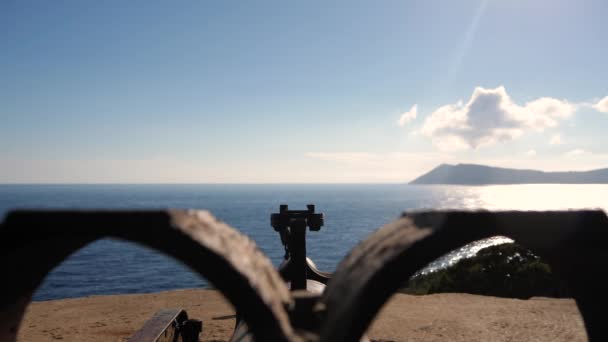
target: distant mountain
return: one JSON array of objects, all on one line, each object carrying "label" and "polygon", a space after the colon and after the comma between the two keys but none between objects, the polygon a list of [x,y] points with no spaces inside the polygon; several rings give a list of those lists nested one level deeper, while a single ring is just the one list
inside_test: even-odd
[{"label": "distant mountain", "polygon": [[471,185],[500,184],[545,184],[549,183],[556,184],[589,184],[608,183],[608,168],[578,172],[571,171],[567,172],[545,172],[536,170],[514,169],[494,167],[472,164],[459,164],[455,165],[441,164],[432,170],[410,182],[410,184],[448,184]]}]

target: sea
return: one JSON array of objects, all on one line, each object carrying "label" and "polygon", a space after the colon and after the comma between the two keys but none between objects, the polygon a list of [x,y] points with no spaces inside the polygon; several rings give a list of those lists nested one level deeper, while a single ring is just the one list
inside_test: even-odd
[{"label": "sea", "polygon": [[[306,204],[315,204],[317,211],[325,213],[325,224],[319,232],[307,232],[307,252],[321,271],[333,271],[348,251],[380,227],[398,218],[402,212],[410,210],[434,209],[546,210],[555,209],[608,208],[608,185],[562,185],[556,184],[526,185],[460,186],[392,184],[329,184],[307,185],[267,184],[249,185],[203,184],[181,185],[0,185],[0,218],[10,211],[16,209],[55,208],[142,209],[189,208],[209,210],[217,217],[252,238],[276,266],[281,262],[284,252],[279,236],[270,226],[270,214],[278,211],[280,204],[288,204],[291,209],[305,209]],[[141,246],[119,240],[103,239],[92,243],[76,252],[50,273],[34,295],[36,301],[109,294],[146,293],[185,288],[205,288],[213,286],[180,263],[166,256]],[[475,242],[454,251],[429,264],[422,272],[427,272],[450,265],[461,258],[471,256],[484,247],[511,241],[504,237],[495,237]]]}]

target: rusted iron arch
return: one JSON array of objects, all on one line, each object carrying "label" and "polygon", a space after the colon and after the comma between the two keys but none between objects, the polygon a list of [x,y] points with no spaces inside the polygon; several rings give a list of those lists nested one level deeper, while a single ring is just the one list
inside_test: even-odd
[{"label": "rusted iron arch", "polygon": [[256,339],[260,341],[284,341],[296,339],[284,307],[292,302],[288,290],[271,263],[250,239],[216,219],[206,211],[171,210],[167,211],[96,211],[24,211],[9,213],[1,229],[1,239],[0,264],[7,277],[0,292],[1,341],[14,341],[20,321],[33,293],[49,272],[71,254],[91,242],[101,238],[112,237],[138,243],[160,251],[180,261],[211,282],[238,310],[243,319],[248,322]]},{"label": "rusted iron arch", "polygon": [[600,273],[608,272],[608,220],[603,211],[525,212],[464,212],[448,211],[405,214],[402,218],[380,229],[352,250],[339,266],[331,279],[321,300],[326,308],[325,318],[321,331],[321,341],[358,341],[382,306],[399,287],[417,271],[432,261],[450,251],[476,240],[498,235],[508,236],[539,254],[560,272],[571,288],[582,315],[590,341],[604,341],[608,335],[608,329],[602,320],[608,297],[599,281],[589,282]]}]

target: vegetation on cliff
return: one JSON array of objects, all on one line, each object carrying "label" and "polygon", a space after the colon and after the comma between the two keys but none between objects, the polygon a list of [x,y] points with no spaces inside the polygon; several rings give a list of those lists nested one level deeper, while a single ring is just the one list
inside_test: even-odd
[{"label": "vegetation on cliff", "polygon": [[409,280],[408,287],[404,292],[415,294],[426,294],[446,292],[453,292],[466,293],[523,299],[535,296],[554,297],[569,297],[568,291],[565,285],[551,269],[541,258],[522,246],[515,243],[509,243],[481,249],[474,257],[463,259],[450,267],[430,273],[418,275]]}]

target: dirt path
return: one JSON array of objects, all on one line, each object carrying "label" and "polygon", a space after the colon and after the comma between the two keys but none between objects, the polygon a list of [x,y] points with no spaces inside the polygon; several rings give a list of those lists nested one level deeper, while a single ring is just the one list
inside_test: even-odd
[{"label": "dirt path", "polygon": [[[574,301],[567,299],[544,299],[518,300],[460,294],[440,294],[424,296],[397,294],[384,309],[367,334],[374,340],[391,341],[586,341],[584,327]],[[29,307],[19,333],[18,341],[38,342],[47,341],[124,341],[157,311],[163,308],[185,308],[191,318],[203,319],[204,328],[201,341],[228,341],[234,326],[234,310],[215,290],[180,290],[151,294],[133,295],[100,296],[32,303]]]}]

